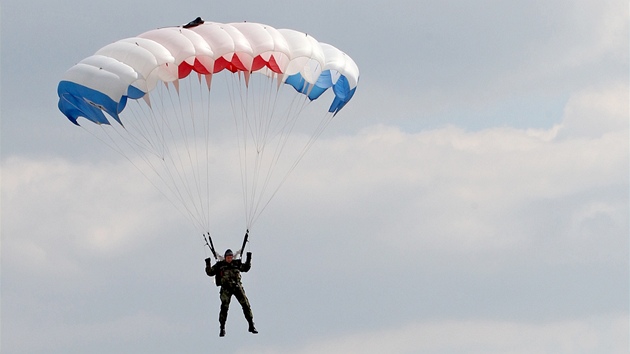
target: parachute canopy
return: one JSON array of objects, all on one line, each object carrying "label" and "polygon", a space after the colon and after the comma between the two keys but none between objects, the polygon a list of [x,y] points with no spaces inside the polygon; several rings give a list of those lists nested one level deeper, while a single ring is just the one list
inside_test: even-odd
[{"label": "parachute canopy", "polygon": [[[80,126],[127,158],[156,187],[203,232],[209,231],[211,222],[225,216],[220,214],[226,207],[224,202],[219,212],[212,208],[227,190],[232,194],[232,166],[240,171],[242,196],[245,209],[245,227],[249,229],[302,157],[329,122],[353,97],[359,80],[359,69],[350,57],[332,45],[321,43],[308,34],[289,29],[276,29],[268,25],[247,22],[226,24],[206,22],[199,18],[183,26],[156,29],[106,45],[68,70],[58,84],[59,110],[77,126],[81,117],[94,123]],[[228,116],[233,118],[237,138],[235,144],[226,144],[222,132]],[[312,125],[307,129],[300,130],[303,122]]]},{"label": "parachute canopy", "polygon": [[194,26],[168,27],[149,31],[134,37],[121,40],[103,47],[93,55],[83,60],[66,72],[58,86],[59,108],[75,125],[80,116],[98,124],[110,124],[103,111],[123,125],[118,115],[125,109],[128,99],[139,99],[155,88],[159,81],[173,82],[186,77],[193,72],[207,76],[226,70],[233,72],[242,72],[247,81],[251,73],[259,72],[269,76],[277,74],[281,82],[290,85],[298,92],[314,100],[331,87],[335,96],[327,111],[337,113],[350,101],[356,89],[359,76],[358,67],[351,58],[333,46],[319,42],[307,34],[288,29],[278,29],[258,23],[239,23],[225,24],[205,22]]}]

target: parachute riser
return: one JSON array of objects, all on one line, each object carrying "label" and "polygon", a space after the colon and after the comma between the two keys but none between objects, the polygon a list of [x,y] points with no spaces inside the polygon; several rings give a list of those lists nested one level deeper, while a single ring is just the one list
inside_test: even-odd
[{"label": "parachute riser", "polygon": [[221,260],[219,256],[215,250],[211,237],[209,233],[203,235],[204,239],[206,242],[206,244],[211,251],[216,261],[217,260]]},{"label": "parachute riser", "polygon": [[247,229],[245,234],[244,237],[242,245],[239,251],[238,251],[236,255],[239,256],[239,254],[241,258],[243,258],[242,256],[245,248],[248,241],[248,236],[249,230]]},{"label": "parachute riser", "polygon": [[[206,244],[212,253],[213,257],[214,255],[215,260],[223,260],[224,258],[219,255],[216,251],[213,244],[212,239],[209,233],[205,234],[203,234],[203,237],[206,243]],[[245,234],[241,248],[236,252],[235,257],[239,257],[239,255],[241,259],[245,248],[248,241],[248,236],[249,230],[247,229]]]}]

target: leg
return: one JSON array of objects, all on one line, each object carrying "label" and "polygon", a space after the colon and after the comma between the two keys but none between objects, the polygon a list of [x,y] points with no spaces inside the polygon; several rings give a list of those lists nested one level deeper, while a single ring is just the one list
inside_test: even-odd
[{"label": "leg", "polygon": [[244,315],[249,324],[249,332],[256,334],[259,333],[254,326],[253,315],[248,299],[242,286],[239,286],[234,289],[234,295],[237,299],[241,305]]},{"label": "leg", "polygon": [[225,287],[221,287],[220,293],[221,305],[219,316],[220,328],[220,336],[225,336],[225,325],[227,318],[230,303],[232,294],[230,290]]}]

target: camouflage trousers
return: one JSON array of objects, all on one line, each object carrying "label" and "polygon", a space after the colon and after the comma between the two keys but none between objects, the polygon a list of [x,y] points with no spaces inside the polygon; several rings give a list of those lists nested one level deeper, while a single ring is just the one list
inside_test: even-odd
[{"label": "camouflage trousers", "polygon": [[219,321],[222,327],[224,326],[227,319],[228,312],[231,299],[232,295],[238,300],[242,308],[245,317],[247,321],[251,324],[253,320],[253,316],[248,299],[246,295],[244,290],[241,285],[237,285],[233,286],[225,286],[221,287],[220,292],[221,307],[219,315]]}]

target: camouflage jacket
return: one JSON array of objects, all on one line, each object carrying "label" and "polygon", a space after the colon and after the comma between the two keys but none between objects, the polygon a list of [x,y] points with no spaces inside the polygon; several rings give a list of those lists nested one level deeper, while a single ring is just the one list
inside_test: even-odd
[{"label": "camouflage jacket", "polygon": [[206,272],[208,276],[215,276],[215,282],[217,286],[223,286],[232,287],[241,285],[241,277],[240,272],[246,272],[250,270],[251,266],[250,262],[243,263],[239,258],[229,263],[223,260],[216,263],[210,267],[206,267]]}]

